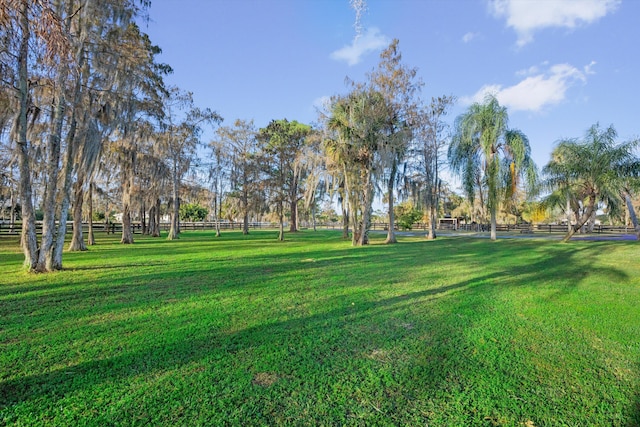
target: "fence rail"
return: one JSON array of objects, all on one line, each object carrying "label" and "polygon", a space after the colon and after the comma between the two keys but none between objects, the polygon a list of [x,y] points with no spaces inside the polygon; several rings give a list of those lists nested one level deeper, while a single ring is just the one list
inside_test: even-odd
[{"label": "fence rail", "polygon": [[[498,224],[496,228],[497,232],[534,233],[565,233],[568,225],[554,224]],[[440,224],[439,230],[452,230],[474,232],[487,232],[491,229],[488,224],[462,224],[455,227],[451,224]],[[216,230],[216,222],[212,221],[204,222],[180,222],[180,229],[184,231],[205,230]],[[110,233],[117,234],[122,233],[122,223],[106,223],[93,223],[94,233]],[[621,234],[634,232],[633,227],[597,225],[593,228],[593,233],[616,233]],[[14,224],[0,222],[0,235],[17,234],[21,233],[21,223],[18,222]],[[249,222],[249,229],[271,229],[278,228],[278,224],[271,222]],[[220,230],[242,230],[242,223],[235,222],[219,222]],[[342,223],[336,222],[332,223],[317,223],[315,228],[328,229],[342,229]],[[371,230],[388,230],[389,224],[381,222],[371,223]],[[429,225],[425,223],[413,223],[411,230],[427,230]],[[131,226],[134,234],[142,232],[142,224],[134,221]],[[160,231],[169,231],[170,223],[163,221],[160,225]],[[73,222],[67,222],[67,233],[71,233],[73,229]],[[42,231],[42,224],[38,222],[35,229],[39,235]],[[301,228],[311,228],[314,224],[303,222]],[[83,233],[88,232],[88,223],[83,223]],[[393,228],[399,230],[397,225]]]},{"label": "fence rail", "polygon": [[[123,226],[122,223],[109,222],[108,224],[100,222],[101,223],[93,223],[93,227],[94,233],[110,233],[117,234],[122,233]],[[180,229],[185,231],[188,230],[212,230],[216,229],[216,222],[209,221],[207,222],[180,222]],[[0,234],[20,234],[22,225],[19,221],[14,224],[0,222]],[[277,228],[277,224],[269,222],[251,222],[248,224],[250,229],[260,229]],[[242,223],[220,222],[219,227],[223,230],[242,230]],[[131,222],[131,229],[134,234],[142,232],[142,223],[138,222]],[[161,222],[159,226],[161,231],[169,231],[171,223],[167,222]],[[68,235],[73,232],[73,222],[68,221],[66,231]],[[42,234],[42,222],[36,222],[36,234]],[[83,232],[87,233],[89,228],[87,222],[82,222]]]},{"label": "fence rail", "polygon": [[[568,230],[567,225],[557,224],[497,224],[496,231],[503,232],[537,233],[566,233]],[[618,233],[622,234],[626,233],[630,233],[634,231],[632,227],[601,225],[595,225],[593,229],[592,233],[602,234],[603,233]],[[457,229],[464,231],[473,231],[478,232],[490,230],[490,225],[486,224],[469,224],[467,225],[459,225]]]}]

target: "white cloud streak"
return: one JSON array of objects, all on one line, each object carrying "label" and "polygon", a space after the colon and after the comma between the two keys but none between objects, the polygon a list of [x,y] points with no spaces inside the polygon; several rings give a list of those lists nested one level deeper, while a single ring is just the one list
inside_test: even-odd
[{"label": "white cloud streak", "polygon": [[462,41],[465,43],[468,43],[477,38],[478,36],[479,38],[479,33],[469,32],[468,32],[462,37]]},{"label": "white cloud streak", "polygon": [[533,41],[533,35],[537,30],[554,27],[573,29],[581,25],[591,24],[615,10],[622,0],[495,0],[489,0],[489,10],[496,18],[505,18],[508,27],[513,28],[518,35],[517,46],[521,47]]},{"label": "white cloud streak", "polygon": [[381,34],[379,28],[371,27],[361,34],[353,39],[350,45],[347,45],[331,53],[330,57],[335,60],[344,61],[350,66],[358,64],[361,60],[363,56],[371,52],[379,50],[388,46],[390,42],[389,38],[383,34]]},{"label": "white cloud streak", "polygon": [[487,94],[493,94],[501,104],[507,107],[512,111],[520,111],[539,112],[550,106],[557,105],[565,100],[567,91],[572,86],[579,83],[586,83],[587,75],[594,74],[593,67],[596,62],[592,62],[581,70],[568,64],[559,64],[551,66],[545,71],[541,71],[535,66],[515,74],[525,78],[515,85],[505,87],[498,84],[485,85],[473,95],[461,98],[461,102],[468,105],[475,102],[482,102]]},{"label": "white cloud streak", "polygon": [[350,0],[350,4],[356,13],[354,26],[356,33],[355,39],[360,37],[363,31],[363,27],[361,22],[363,14],[367,11],[367,5],[365,0]]}]

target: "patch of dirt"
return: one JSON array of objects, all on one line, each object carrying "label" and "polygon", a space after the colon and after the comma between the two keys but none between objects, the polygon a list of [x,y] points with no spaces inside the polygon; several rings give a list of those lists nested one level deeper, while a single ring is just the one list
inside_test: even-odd
[{"label": "patch of dirt", "polygon": [[269,387],[273,385],[279,378],[278,374],[267,372],[260,372],[255,375],[252,381],[253,384],[263,387]]},{"label": "patch of dirt", "polygon": [[389,350],[379,349],[374,349],[371,353],[367,354],[367,357],[374,360],[385,362],[390,360],[391,353]]}]

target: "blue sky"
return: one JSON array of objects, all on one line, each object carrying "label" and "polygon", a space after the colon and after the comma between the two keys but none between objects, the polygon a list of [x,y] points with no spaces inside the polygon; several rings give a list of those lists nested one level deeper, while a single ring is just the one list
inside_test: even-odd
[{"label": "blue sky", "polygon": [[621,141],[637,137],[640,133],[640,59],[638,47],[640,40],[640,0],[365,0],[366,8],[356,29],[356,13],[349,0],[153,0],[149,13],[151,21],[142,28],[163,51],[160,60],[175,68],[167,82],[193,92],[197,105],[217,110],[229,125],[236,119],[253,119],[258,127],[266,126],[270,120],[284,118],[309,123],[317,120],[316,106],[326,97],[347,91],[345,76],[358,81],[377,64],[379,52],[394,38],[399,39],[404,64],[416,68],[425,84],[422,95],[426,101],[433,96],[454,95],[459,99],[448,118],[449,123],[474,100],[481,100],[486,90],[497,94],[499,101],[509,109],[510,127],[519,129],[529,136],[534,159],[541,168],[547,162],[555,141],[561,138],[580,137],[593,123],[616,126]]}]

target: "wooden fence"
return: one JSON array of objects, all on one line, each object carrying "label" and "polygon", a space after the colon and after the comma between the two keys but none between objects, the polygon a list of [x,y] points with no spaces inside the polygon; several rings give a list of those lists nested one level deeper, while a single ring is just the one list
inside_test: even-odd
[{"label": "wooden fence", "polygon": [[[122,233],[122,223],[116,223],[112,222],[108,224],[102,223],[93,223],[93,227],[94,233],[109,233],[118,234]],[[180,222],[180,229],[183,231],[192,230],[216,230],[216,222]],[[0,222],[0,234],[19,234],[21,231],[21,222],[13,224]],[[248,224],[250,229],[262,229],[277,228],[278,225],[270,222],[251,222]],[[225,230],[242,230],[242,223],[220,222],[220,229]],[[142,224],[139,222],[132,222],[131,227],[134,234],[138,234],[142,232]],[[168,231],[170,228],[170,223],[163,221],[160,225],[160,231]],[[36,233],[41,235],[42,229],[42,222],[36,222]],[[73,222],[67,222],[67,234],[72,233],[73,227]],[[88,233],[88,223],[83,223],[83,232]]]},{"label": "wooden fence", "polygon": [[[566,233],[568,230],[567,225],[557,224],[497,224],[496,231],[501,232],[537,233]],[[593,233],[601,234],[604,233],[616,233],[621,234],[634,232],[633,227],[601,225],[595,225],[593,229]],[[490,225],[486,224],[482,225],[478,224],[470,224],[468,225],[459,225],[457,229],[463,231],[473,231],[475,232],[490,231]]]},{"label": "wooden fence", "polygon": [[[497,224],[497,232],[532,233],[566,233],[567,225],[553,224]],[[475,224],[459,225],[455,228],[449,224],[441,224],[439,230],[451,230],[473,232],[488,232],[490,229],[488,224]],[[212,221],[205,222],[180,222],[181,231],[206,230],[216,230],[216,223]],[[122,223],[93,223],[94,233],[108,233],[118,234],[122,233]],[[634,232],[632,227],[596,225],[592,231],[597,234],[608,233],[621,234]],[[10,224],[0,222],[0,235],[13,234],[19,234],[21,230],[21,223]],[[279,224],[270,222],[249,222],[249,229],[277,229]],[[242,230],[242,223],[235,222],[219,222],[220,230]],[[334,223],[317,223],[315,228],[342,230],[342,223],[336,222]],[[388,230],[389,223],[376,222],[371,224],[371,230]],[[415,231],[420,230],[426,231],[429,226],[425,223],[414,223],[411,229]],[[134,234],[142,233],[142,226],[140,222],[134,222],[131,227]],[[168,231],[171,223],[161,222],[160,227],[161,231]],[[73,228],[73,222],[67,222],[67,233],[71,233]],[[314,227],[311,223],[302,222],[301,229]],[[42,230],[42,223],[36,223],[37,233],[40,234]],[[88,224],[83,222],[83,232],[88,232]],[[395,229],[399,229],[396,224]]]}]

